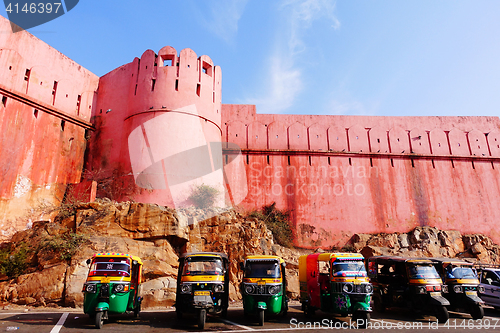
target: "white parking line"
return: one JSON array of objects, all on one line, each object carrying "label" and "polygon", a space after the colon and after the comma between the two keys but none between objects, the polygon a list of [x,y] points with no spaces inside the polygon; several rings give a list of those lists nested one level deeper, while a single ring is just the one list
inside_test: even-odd
[{"label": "white parking line", "polygon": [[254,329],[247,326],[235,323],[226,319],[220,318],[218,318],[222,321],[231,325],[237,326],[242,328],[246,330],[251,330],[253,331]]},{"label": "white parking line", "polygon": [[58,333],[62,327],[67,318],[69,314],[68,312],[64,312],[61,317],[57,323],[50,332],[51,333]]}]

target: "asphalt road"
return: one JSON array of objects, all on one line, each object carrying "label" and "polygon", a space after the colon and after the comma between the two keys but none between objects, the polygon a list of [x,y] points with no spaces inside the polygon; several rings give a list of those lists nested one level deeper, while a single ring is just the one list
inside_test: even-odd
[{"label": "asphalt road", "polygon": [[[448,324],[437,324],[433,316],[419,316],[407,311],[388,311],[382,314],[372,313],[371,327],[364,329],[357,329],[355,324],[350,322],[349,318],[332,316],[318,311],[313,319],[306,319],[300,309],[300,304],[295,304],[290,306],[289,314],[285,317],[267,318],[264,327],[257,326],[257,318],[244,318],[242,307],[230,307],[227,319],[209,315],[205,328],[205,332],[221,331],[226,332],[277,332],[281,331],[308,332],[324,329],[339,331],[374,332],[402,332],[410,330],[421,332],[490,332],[495,331],[500,333],[500,311],[492,309],[485,309],[485,318],[479,321],[474,321],[467,315],[452,312]],[[59,309],[50,312],[35,309],[25,312],[14,312],[6,310],[0,311],[0,332],[61,333],[96,331],[95,327],[86,315],[76,310]],[[175,312],[170,310],[163,310],[143,311],[138,319],[130,315],[113,316],[104,325],[100,332],[126,333],[131,332],[198,332],[195,317],[185,316],[181,321],[177,320]]]}]

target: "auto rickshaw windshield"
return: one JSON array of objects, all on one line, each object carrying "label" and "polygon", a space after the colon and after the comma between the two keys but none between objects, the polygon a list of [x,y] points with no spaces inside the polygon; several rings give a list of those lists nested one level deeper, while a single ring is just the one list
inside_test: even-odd
[{"label": "auto rickshaw windshield", "polygon": [[451,265],[449,265],[447,271],[447,276],[448,278],[457,279],[472,278],[477,278],[475,273],[474,272],[471,267],[451,267]]},{"label": "auto rickshaw windshield", "polygon": [[280,266],[277,261],[258,261],[248,260],[246,264],[245,271],[245,278],[279,278],[281,275]]},{"label": "auto rickshaw windshield", "polygon": [[334,274],[336,273],[349,271],[347,272],[366,272],[365,266],[363,262],[364,261],[359,260],[357,261],[349,261],[337,262],[333,264],[332,271]]},{"label": "auto rickshaw windshield", "polygon": [[185,261],[182,274],[185,275],[223,275],[223,265],[222,260],[218,258],[202,257],[191,257]]},{"label": "auto rickshaw windshield", "polygon": [[127,258],[120,258],[100,257],[94,259],[91,266],[89,276],[117,276],[130,277],[130,260]]},{"label": "auto rickshaw windshield", "polygon": [[436,278],[436,279],[440,278],[434,266],[430,265],[411,265],[409,268],[409,277],[415,279],[431,279]]}]

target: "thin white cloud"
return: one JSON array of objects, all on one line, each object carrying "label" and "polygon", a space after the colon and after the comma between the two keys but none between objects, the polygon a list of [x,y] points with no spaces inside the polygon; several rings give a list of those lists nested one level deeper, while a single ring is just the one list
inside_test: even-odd
[{"label": "thin white cloud", "polygon": [[237,35],[238,27],[238,23],[243,13],[248,0],[211,0],[204,3],[209,6],[210,14],[203,16],[203,24],[205,27],[227,43],[231,43]]},{"label": "thin white cloud", "polygon": [[310,28],[313,22],[317,20],[326,18],[332,25],[333,30],[340,28],[340,23],[334,14],[335,5],[335,1],[331,0],[283,0],[279,7],[281,14],[284,19],[279,21],[282,23],[277,27],[278,31],[276,35],[275,50],[271,54],[267,62],[269,67],[267,72],[269,76],[267,80],[267,88],[263,98],[248,100],[249,103],[257,104],[259,112],[266,113],[280,113],[293,106],[296,99],[304,87],[303,80],[302,69],[299,64],[299,54],[306,52],[308,48],[304,36],[305,32]]}]

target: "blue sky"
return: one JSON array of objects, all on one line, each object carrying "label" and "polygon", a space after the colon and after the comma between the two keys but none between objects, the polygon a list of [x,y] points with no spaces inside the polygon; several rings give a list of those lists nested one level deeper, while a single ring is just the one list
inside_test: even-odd
[{"label": "blue sky", "polygon": [[[54,20],[28,31],[88,69],[100,76],[140,56],[147,49],[157,51],[167,44],[179,50],[189,47],[199,55],[206,54],[222,69],[222,103],[256,104],[258,113],[377,115],[384,116],[455,115],[500,115],[500,1],[420,0],[393,1],[323,0],[185,0],[181,1],[159,0],[81,0],[73,10]],[[5,9],[1,8],[0,15],[6,16]]]}]

